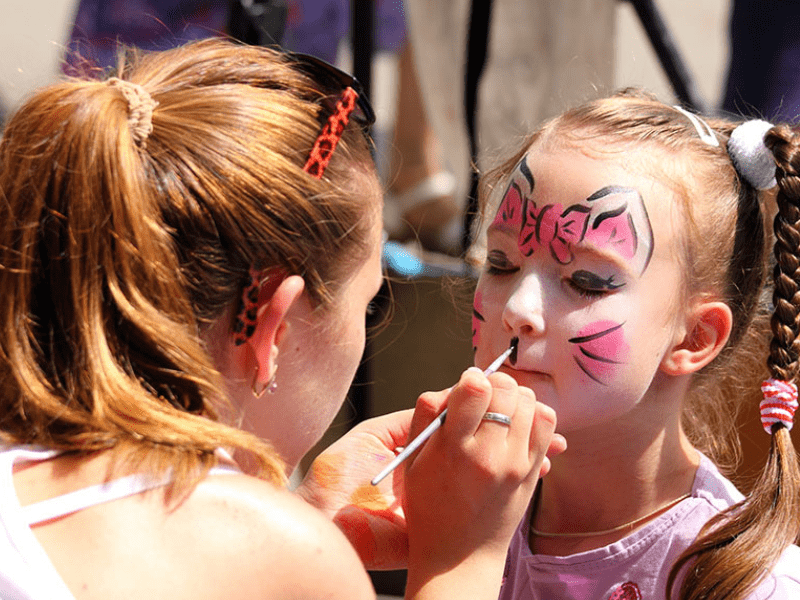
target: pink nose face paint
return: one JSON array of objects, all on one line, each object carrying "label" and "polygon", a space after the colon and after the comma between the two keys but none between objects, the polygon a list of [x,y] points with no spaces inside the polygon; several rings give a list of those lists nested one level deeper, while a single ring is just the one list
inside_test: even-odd
[{"label": "pink nose face paint", "polygon": [[606,320],[593,323],[581,329],[577,336],[567,340],[574,345],[573,358],[578,366],[586,375],[597,383],[604,384],[610,379],[621,365],[627,362],[630,348],[625,339],[621,323]]}]

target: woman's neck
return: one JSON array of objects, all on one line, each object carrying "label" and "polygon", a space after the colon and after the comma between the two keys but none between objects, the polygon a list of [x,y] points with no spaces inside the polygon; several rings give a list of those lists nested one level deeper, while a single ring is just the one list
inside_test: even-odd
[{"label": "woman's neck", "polygon": [[[538,531],[548,533],[575,533],[588,535],[568,538],[557,536],[529,535],[531,547],[535,553],[565,555],[601,547],[627,536],[670,508],[670,503],[691,491],[699,459],[680,426],[680,415],[676,414],[658,427],[653,427],[654,419],[624,419],[601,430],[585,430],[567,433],[568,451],[552,460],[552,469],[540,486],[531,525]],[[621,524],[626,527],[601,535],[596,533],[618,528]]]}]

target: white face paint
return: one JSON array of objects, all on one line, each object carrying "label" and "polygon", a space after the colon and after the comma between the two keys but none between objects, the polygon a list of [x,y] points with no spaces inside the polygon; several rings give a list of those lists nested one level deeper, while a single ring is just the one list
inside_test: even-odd
[{"label": "white face paint", "polygon": [[476,365],[483,368],[508,345],[511,337],[519,337],[517,360],[513,365],[509,362],[502,368],[537,393],[537,398],[557,410],[560,431],[588,427],[624,414],[644,398],[667,350],[676,343],[677,301],[682,282],[675,225],[681,222],[672,192],[655,180],[627,171],[621,159],[592,158],[574,149],[546,151],[533,148],[518,165],[489,230],[486,264],[476,291],[473,324],[473,341]]}]

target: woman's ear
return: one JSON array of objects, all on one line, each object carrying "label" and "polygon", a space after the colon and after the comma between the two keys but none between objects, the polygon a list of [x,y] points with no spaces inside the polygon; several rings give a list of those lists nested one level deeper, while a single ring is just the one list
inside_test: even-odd
[{"label": "woman's ear", "polygon": [[697,372],[712,361],[721,351],[725,345],[730,335],[732,327],[732,311],[725,303],[718,301],[702,301],[687,316],[686,333],[683,339],[668,352],[662,361],[660,367],[662,371],[670,375],[683,375]]},{"label": "woman's ear", "polygon": [[277,367],[278,349],[288,327],[287,316],[291,308],[301,296],[304,290],[305,283],[301,276],[293,275],[282,279],[267,298],[260,298],[255,327],[253,334],[249,337],[246,343],[251,349],[257,364],[257,374],[253,384],[253,388],[264,389],[272,376]]}]

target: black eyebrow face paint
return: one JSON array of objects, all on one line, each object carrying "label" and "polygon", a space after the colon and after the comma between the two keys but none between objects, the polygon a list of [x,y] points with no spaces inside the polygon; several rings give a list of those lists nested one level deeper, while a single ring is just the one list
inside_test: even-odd
[{"label": "black eyebrow face paint", "polygon": [[509,357],[509,360],[512,365],[515,365],[517,358],[517,354],[518,348],[519,338],[515,336],[511,339],[510,346],[512,351]]}]

